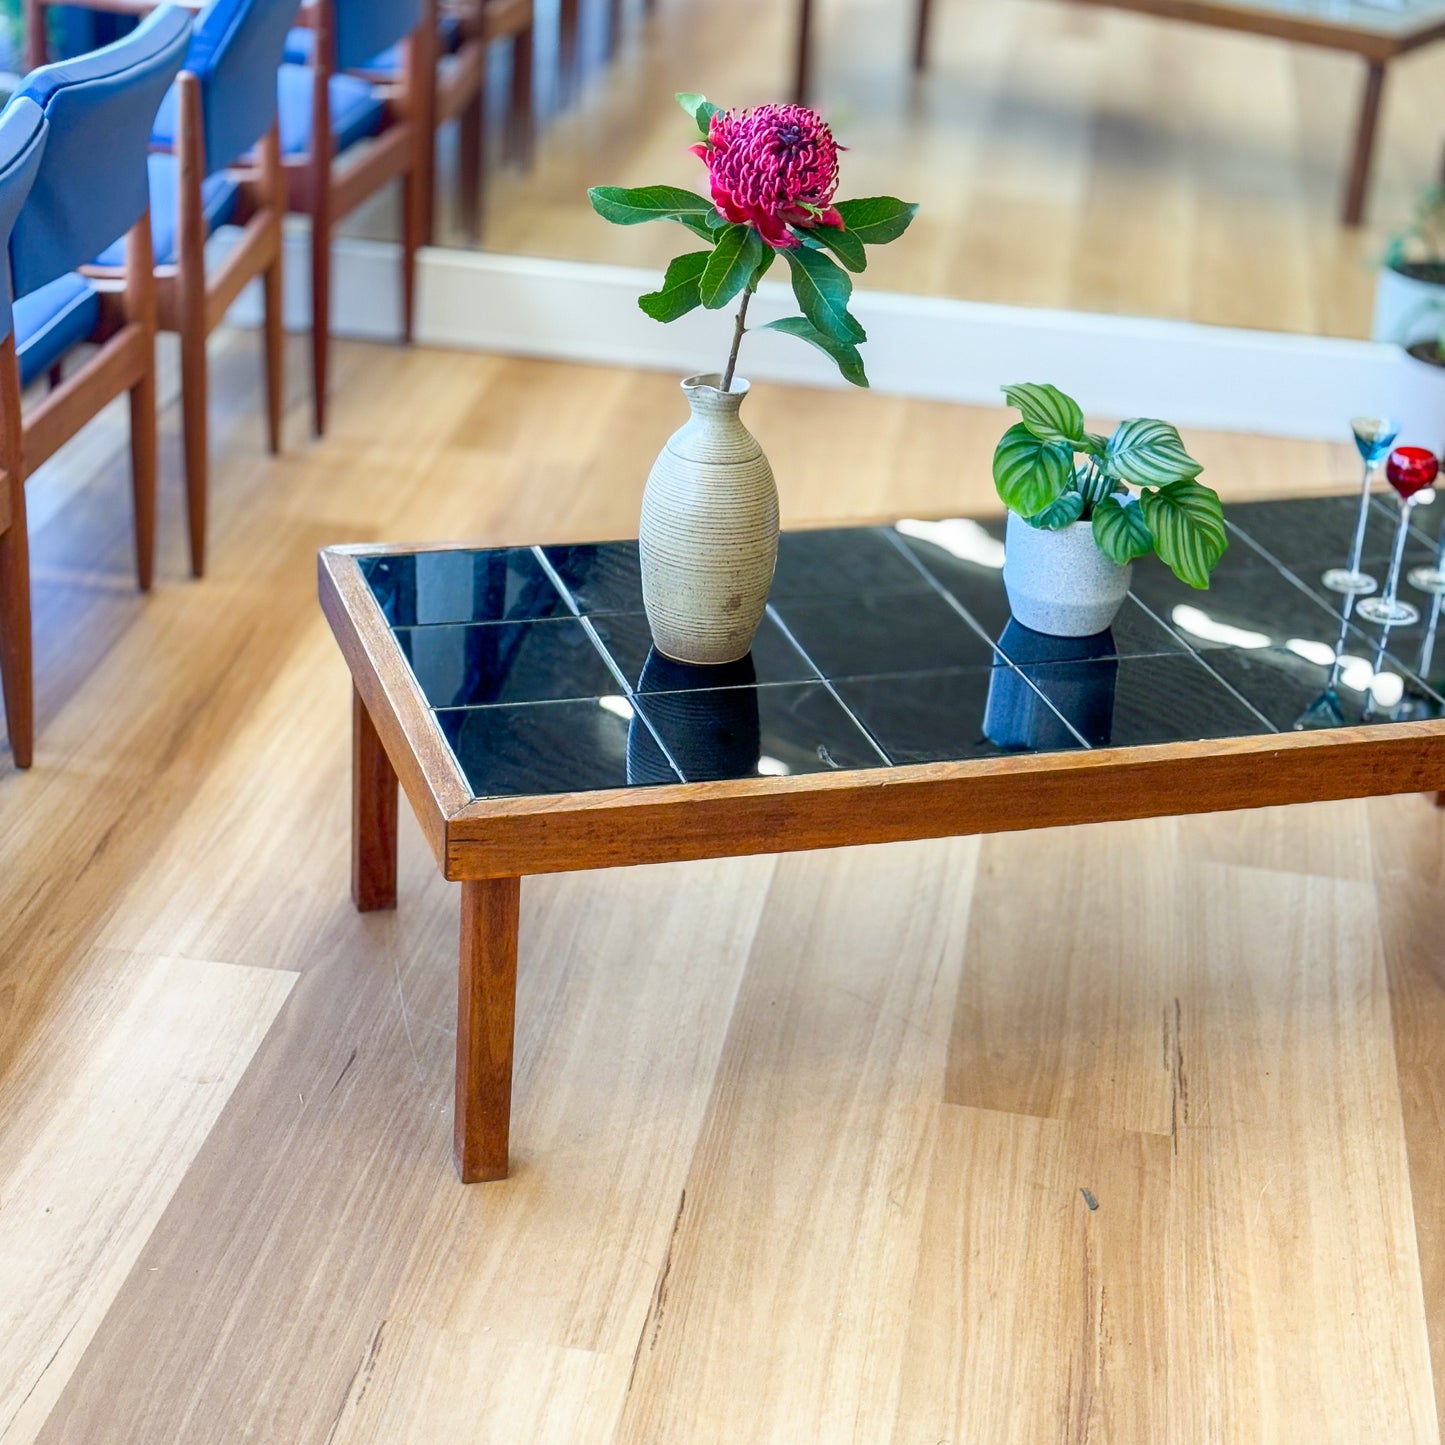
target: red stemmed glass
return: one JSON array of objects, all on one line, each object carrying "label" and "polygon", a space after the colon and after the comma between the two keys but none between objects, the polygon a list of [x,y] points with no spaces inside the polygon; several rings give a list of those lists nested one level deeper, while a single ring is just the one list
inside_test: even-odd
[{"label": "red stemmed glass", "polygon": [[1399,576],[1408,529],[1410,508],[1424,498],[1437,479],[1439,468],[1438,458],[1426,448],[1403,446],[1392,451],[1386,465],[1386,478],[1400,498],[1399,522],[1384,596],[1366,598],[1358,604],[1358,615],[1383,626],[1410,625],[1419,619],[1419,613],[1415,607],[1398,599]]}]

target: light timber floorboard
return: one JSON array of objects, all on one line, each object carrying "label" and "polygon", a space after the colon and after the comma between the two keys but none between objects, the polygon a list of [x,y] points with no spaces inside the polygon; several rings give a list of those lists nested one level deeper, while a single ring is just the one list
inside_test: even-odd
[{"label": "light timber floorboard", "polygon": [[[164,414],[160,571],[153,596],[133,593],[122,425],[109,422],[33,480],[39,722],[36,768],[21,776],[0,756],[0,1440],[55,1444],[640,1441],[1434,1440],[1445,1345],[1443,815],[1424,797],[531,880],[523,888],[513,1178],[463,1190],[449,1165],[456,902],[403,809],[399,911],[358,916],[346,889],[349,682],[314,602],[314,548],[343,540],[473,537],[500,543],[630,535],[647,464],[684,409],[669,378],[538,362],[341,345],[333,435],[306,440],[299,346],[286,455],[263,455],[254,336],[217,340],[212,577],[186,579],[175,413]],[[1004,413],[772,387],[748,401],[792,523],[994,507],[987,465]],[[1355,487],[1350,450],[1199,433],[1187,439],[1228,498]]]}]

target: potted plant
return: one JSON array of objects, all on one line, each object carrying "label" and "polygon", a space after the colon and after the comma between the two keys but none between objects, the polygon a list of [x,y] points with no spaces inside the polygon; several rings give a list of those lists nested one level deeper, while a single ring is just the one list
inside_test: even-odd
[{"label": "potted plant", "polygon": [[1441,312],[1445,307],[1445,186],[1434,185],[1424,190],[1409,224],[1391,238],[1382,257],[1376,292],[1372,331],[1374,338],[1412,348],[1415,342],[1430,342],[1438,355]]},{"label": "potted plant", "polygon": [[839,148],[822,117],[801,105],[770,105],[726,111],[694,93],[680,93],[676,98],[702,137],[690,149],[707,165],[711,199],[674,186],[594,187],[588,195],[599,216],[622,226],[663,219],[680,224],[703,244],[671,261],[659,289],[640,297],[639,307],[654,320],[668,323],[700,307],[714,311],[736,304],[730,351],[722,371],[693,376],[682,382],[692,418],[670,438],[651,471],[644,494],[640,530],[644,600],[655,645],[666,656],[685,663],[724,664],[746,656],[763,615],[777,554],[778,502],[771,467],[738,415],[749,388],[736,369],[752,296],[779,255],[785,259],[800,313],[762,326],[804,340],[834,360],[846,381],[864,388],[868,383],[859,348],[867,334],[849,310],[853,279],[867,267],[867,247],[894,241],[908,228],[917,206],[887,196],[837,202]]},{"label": "potted plant", "polygon": [[1108,438],[1087,432],[1079,404],[1050,384],[1019,384],[1002,389],[1023,419],[1007,430],[994,453],[993,474],[999,496],[1009,510],[1003,578],[1014,617],[1033,631],[1064,637],[1090,636],[1108,628],[1127,594],[1133,561],[1153,552],[1187,585],[1205,588],[1228,543],[1218,494],[1197,480],[1202,467],[1189,456],[1174,425],[1146,418],[1123,421]]}]

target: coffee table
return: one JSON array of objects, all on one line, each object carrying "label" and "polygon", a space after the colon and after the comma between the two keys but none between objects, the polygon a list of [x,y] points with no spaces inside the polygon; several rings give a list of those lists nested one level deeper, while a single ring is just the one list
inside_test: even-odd
[{"label": "coffee table", "polygon": [[[353,895],[359,910],[396,905],[398,779],[445,877],[462,882],[454,1149],[462,1181],[497,1180],[507,1174],[520,881],[529,874],[1002,831],[1445,788],[1445,678],[1433,659],[1439,601],[1416,626],[1387,634],[1345,618],[1317,578],[1349,550],[1356,499],[1342,496],[1230,507],[1231,544],[1208,592],[1191,592],[1153,560],[1135,567],[1134,587],[1112,631],[1091,639],[1046,639],[1011,622],[1001,579],[1003,519],[949,519],[785,533],[768,614],[750,658],[727,668],[687,668],[650,652],[635,542],[506,548],[363,546],[326,548],[319,557],[320,597],[353,679]],[[1378,502],[1365,564],[1383,576],[1393,514]],[[1407,566],[1433,559],[1431,539],[1412,533]]]},{"label": "coffee table", "polygon": [[[1103,6],[1354,53],[1366,61],[1367,70],[1343,204],[1344,224],[1357,225],[1363,217],[1386,66],[1391,60],[1445,37],[1445,0],[1243,0],[1071,0],[1075,3]],[[795,93],[802,102],[811,90],[814,0],[799,0],[795,63]],[[927,66],[933,0],[916,0],[912,63],[919,72]]]}]

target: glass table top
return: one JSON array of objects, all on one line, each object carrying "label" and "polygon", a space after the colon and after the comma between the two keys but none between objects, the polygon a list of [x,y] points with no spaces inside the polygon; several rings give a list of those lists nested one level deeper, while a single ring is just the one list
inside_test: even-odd
[{"label": "glass table top", "polygon": [[[643,607],[637,543],[376,554],[360,558],[364,575],[475,797],[504,797],[967,760],[1010,753],[1135,746],[1445,716],[1445,648],[1435,648],[1441,601],[1414,593],[1422,621],[1386,632],[1343,614],[1344,600],[1323,589],[1318,577],[1350,550],[1356,496],[1228,506],[1231,543],[1208,591],[1190,590],[1151,557],[1135,565],[1132,591],[1111,630],[1083,640],[1043,637],[1012,620],[1002,582],[1004,519],[957,519],[784,533],[768,611],[749,657],[714,669],[678,664],[653,651]],[[1383,577],[1394,528],[1394,507],[1376,500],[1363,565]],[[1445,505],[1417,510],[1404,569],[1434,561],[1433,528]]]}]

